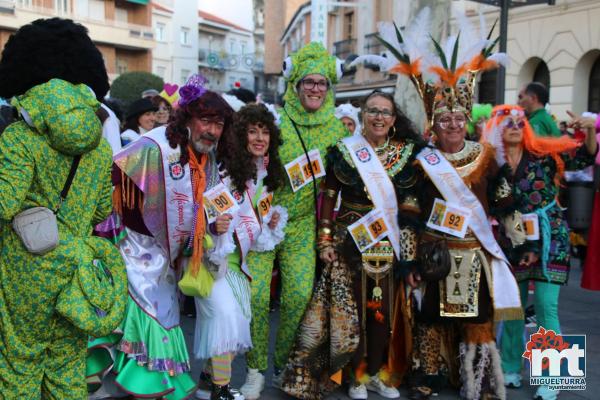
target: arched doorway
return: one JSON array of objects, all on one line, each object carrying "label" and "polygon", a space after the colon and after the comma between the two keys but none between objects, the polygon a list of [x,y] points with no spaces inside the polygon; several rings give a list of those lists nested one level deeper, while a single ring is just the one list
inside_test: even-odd
[{"label": "arched doorway", "polygon": [[600,113],[600,57],[598,57],[594,63],[591,70],[589,78],[588,101],[588,105],[587,110],[596,113]]},{"label": "arched doorway", "polygon": [[532,81],[542,83],[547,89],[550,94],[550,73],[546,63],[541,59],[534,72],[533,79]]},{"label": "arched doorway", "polygon": [[487,103],[495,105],[496,103],[496,84],[497,70],[493,70],[482,73],[479,81],[478,90],[478,103],[483,104]]}]

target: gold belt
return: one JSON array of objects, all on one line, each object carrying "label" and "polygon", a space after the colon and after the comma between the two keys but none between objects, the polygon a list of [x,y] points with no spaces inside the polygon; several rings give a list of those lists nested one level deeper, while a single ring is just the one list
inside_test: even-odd
[{"label": "gold belt", "polygon": [[467,236],[464,238],[460,238],[453,236],[427,230],[422,233],[420,240],[421,242],[425,242],[436,241],[442,239],[446,239],[447,243],[449,249],[477,249],[482,247],[480,243],[475,236]]}]

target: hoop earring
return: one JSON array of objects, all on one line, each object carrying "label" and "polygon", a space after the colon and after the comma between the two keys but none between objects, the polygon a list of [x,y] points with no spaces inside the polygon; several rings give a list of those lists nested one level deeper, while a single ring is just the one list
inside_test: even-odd
[{"label": "hoop earring", "polygon": [[390,137],[389,132],[388,130],[388,136],[387,134],[388,139],[390,139],[394,137],[396,133],[396,131],[395,126],[392,126],[392,132],[393,132],[391,136]]}]

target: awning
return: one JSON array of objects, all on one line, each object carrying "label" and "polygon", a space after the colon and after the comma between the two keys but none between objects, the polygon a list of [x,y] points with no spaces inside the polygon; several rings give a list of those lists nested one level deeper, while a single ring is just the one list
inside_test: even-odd
[{"label": "awning", "polygon": [[147,5],[149,2],[149,0],[125,0],[132,3]]}]

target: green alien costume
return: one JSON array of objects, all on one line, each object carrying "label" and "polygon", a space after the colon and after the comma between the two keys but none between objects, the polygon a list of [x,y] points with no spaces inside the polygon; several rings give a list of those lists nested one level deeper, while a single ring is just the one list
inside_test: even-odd
[{"label": "green alien costume", "polygon": [[[315,272],[316,248],[316,209],[312,182],[294,192],[288,179],[284,186],[274,193],[274,203],[287,208],[289,215],[285,238],[273,251],[260,253],[250,252],[247,258],[248,266],[252,275],[252,318],[251,329],[253,348],[247,355],[248,367],[263,371],[267,369],[267,359],[269,328],[269,313],[270,287],[273,262],[277,257],[280,266],[282,287],[279,330],[277,335],[275,355],[275,368],[280,369],[286,364],[299,322],[311,297]],[[281,118],[280,126],[283,142],[279,150],[280,159],[284,165],[305,154],[292,121],[296,124],[308,152],[316,148],[324,161],[327,148],[347,134],[345,127],[334,115],[334,95],[330,85],[336,83],[338,78],[338,67],[336,58],[328,54],[324,47],[317,43],[310,43],[291,56],[291,71],[287,79],[287,89],[284,96],[285,106],[280,112]],[[310,74],[320,74],[328,79],[330,86],[323,104],[317,111],[310,113],[304,109],[296,92],[296,88],[301,79]]]},{"label": "green alien costume", "polygon": [[[91,90],[85,85],[73,85],[58,78],[32,88],[13,102],[25,119],[10,125],[0,137],[0,282],[0,399],[86,399],[85,364],[87,335],[58,314],[55,307],[59,293],[69,284],[87,247],[85,243],[91,234],[93,224],[99,223],[109,215],[112,207],[110,174],[112,162],[110,145],[102,138],[102,125],[94,113],[100,105]],[[58,206],[61,192],[75,155],[82,156],[70,190],[57,215],[59,246],[42,256],[32,254],[27,251],[12,227],[11,220],[21,211],[38,206],[54,208]]]}]

